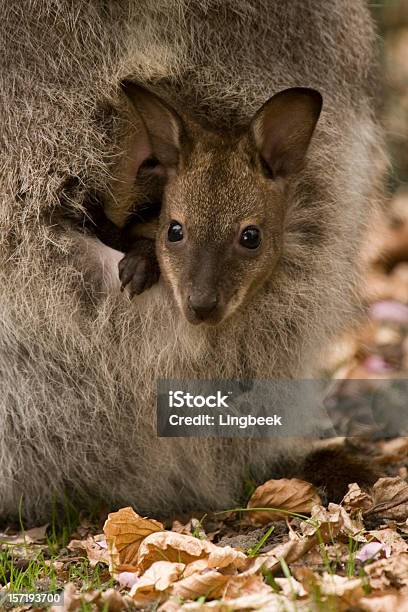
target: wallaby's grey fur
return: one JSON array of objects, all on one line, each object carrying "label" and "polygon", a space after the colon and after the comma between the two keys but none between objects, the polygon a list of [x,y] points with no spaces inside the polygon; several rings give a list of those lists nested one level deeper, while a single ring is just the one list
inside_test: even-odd
[{"label": "wallaby's grey fur", "polygon": [[[238,496],[244,472],[250,467],[258,478],[267,477],[278,447],[274,441],[156,439],[154,406],[156,378],[257,378],[309,376],[316,369],[324,347],[354,312],[358,274],[357,256],[373,207],[383,167],[382,139],[373,115],[371,98],[375,81],[374,33],[368,10],[362,0],[136,0],[73,2],[66,0],[3,0],[0,4],[1,177],[0,419],[0,517],[16,514],[22,497],[25,517],[34,521],[49,515],[52,497],[73,490],[85,504],[100,499],[109,505],[132,504],[140,513],[162,513],[184,508],[229,507]],[[128,183],[111,180],[116,167],[122,168],[120,146],[131,116],[117,84],[128,76],[149,87],[211,129],[242,127],[269,96],[292,86],[312,87],[323,94],[324,108],[309,153],[308,162],[293,192],[285,217],[283,257],[272,278],[238,313],[215,328],[188,324],[163,281],[131,303],[118,291],[117,254],[90,237],[56,221],[59,210],[81,210],[90,191],[110,195],[110,217],[129,203]]]}]

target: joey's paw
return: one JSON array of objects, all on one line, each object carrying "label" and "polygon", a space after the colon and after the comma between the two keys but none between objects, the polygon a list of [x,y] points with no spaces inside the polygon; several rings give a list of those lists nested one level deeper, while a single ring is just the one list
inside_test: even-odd
[{"label": "joey's paw", "polygon": [[121,283],[121,292],[128,286],[130,298],[141,293],[149,288],[158,281],[160,274],[159,265],[155,256],[147,254],[141,254],[139,249],[128,252],[119,263],[119,276]]}]

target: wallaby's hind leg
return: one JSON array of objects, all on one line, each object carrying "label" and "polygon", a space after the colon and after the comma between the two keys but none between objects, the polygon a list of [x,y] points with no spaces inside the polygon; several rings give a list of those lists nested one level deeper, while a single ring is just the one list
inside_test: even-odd
[{"label": "wallaby's hind leg", "polygon": [[160,270],[155,251],[155,242],[150,239],[138,239],[134,244],[131,249],[123,258],[119,263],[119,274],[122,290],[129,284],[130,294],[131,299],[135,295],[139,295],[157,282],[160,275]]}]

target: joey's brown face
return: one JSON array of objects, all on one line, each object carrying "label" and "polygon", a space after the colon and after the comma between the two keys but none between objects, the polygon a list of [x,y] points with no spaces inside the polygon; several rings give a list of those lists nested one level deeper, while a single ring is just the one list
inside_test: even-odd
[{"label": "joey's brown face", "polygon": [[258,290],[271,275],[278,261],[281,249],[283,213],[283,184],[266,176],[261,166],[242,141],[223,143],[212,137],[205,143],[202,138],[190,154],[188,162],[169,182],[166,191],[161,215],[157,246],[161,271],[174,293],[178,306],[191,324],[218,324],[229,316]]},{"label": "joey's brown face", "polygon": [[258,111],[245,129],[236,136],[210,132],[182,117],[162,99],[137,84],[125,82],[122,87],[136,110],[140,126],[140,135],[133,154],[136,169],[152,156],[157,160],[155,171],[166,176],[156,249],[162,275],[172,290],[179,308],[191,324],[220,324],[258,291],[272,274],[279,260],[282,248],[283,222],[285,214],[285,185],[301,169],[322,107],[322,97],[315,90],[300,88],[289,89],[274,95]]}]

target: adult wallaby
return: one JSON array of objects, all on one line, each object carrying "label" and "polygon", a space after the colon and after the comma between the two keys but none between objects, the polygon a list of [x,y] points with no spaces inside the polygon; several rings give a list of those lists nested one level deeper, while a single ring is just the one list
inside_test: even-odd
[{"label": "adult wallaby", "polygon": [[[376,200],[384,163],[381,137],[371,109],[375,82],[374,33],[368,10],[362,0],[237,0],[128,0],[73,3],[69,0],[35,0],[1,3],[2,68],[0,72],[1,110],[0,357],[0,517],[15,515],[20,506],[29,521],[49,516],[53,499],[61,500],[66,493],[89,505],[100,499],[111,506],[131,503],[141,513],[168,513],[180,509],[229,507],[239,496],[245,472],[257,479],[272,477],[279,454],[285,467],[290,462],[286,445],[267,440],[157,439],[155,428],[156,379],[308,377],[317,369],[324,345],[355,313],[359,277],[358,254]],[[86,220],[91,200],[102,201],[110,221],[123,226],[128,210],[163,198],[156,249],[162,274],[158,283],[131,302],[119,290],[117,264],[122,255],[104,245],[93,234]],[[306,478],[321,479],[312,456],[301,470]],[[118,84],[122,84],[136,111],[132,110]]]}]

